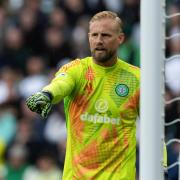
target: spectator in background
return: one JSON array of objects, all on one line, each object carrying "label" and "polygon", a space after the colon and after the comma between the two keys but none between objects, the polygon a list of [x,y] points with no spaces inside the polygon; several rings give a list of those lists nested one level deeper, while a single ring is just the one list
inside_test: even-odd
[{"label": "spectator in background", "polygon": [[37,33],[36,27],[38,22],[37,22],[38,20],[36,16],[37,16],[34,12],[28,9],[21,9],[23,10],[19,11],[17,18],[16,16],[16,21],[17,25],[22,31],[24,38],[24,46],[28,49],[33,52],[35,51],[36,53],[36,46],[34,46],[39,40],[40,39],[36,37],[39,35],[35,33]]},{"label": "spectator in background", "polygon": [[108,1],[110,0],[103,0],[104,6],[105,4],[106,9],[110,10],[119,14],[122,10],[124,3],[124,1],[114,0]]},{"label": "spectator in background", "polygon": [[131,34],[134,25],[139,22],[140,16],[140,9],[139,2],[140,4],[139,0],[124,0],[122,12],[121,10],[120,14],[124,23],[124,29],[125,33]]},{"label": "spectator in background", "polygon": [[[2,50],[4,43],[3,44],[4,40],[4,35],[7,29],[8,24],[7,20],[8,22],[7,17],[7,13],[5,9],[6,8],[0,7],[0,43],[1,41],[0,46],[0,58],[1,56]],[[1,64],[4,62],[0,61],[0,66],[1,68]]]},{"label": "spectator in background", "polygon": [[106,6],[104,2],[104,0],[86,0],[85,2],[86,2],[87,11],[86,12],[88,13],[85,13],[91,16],[94,15],[94,14],[104,10],[106,10]]},{"label": "spectator in background", "polygon": [[[46,59],[45,59],[41,56],[35,55],[31,55],[27,60],[26,66],[26,70],[27,76],[19,82],[19,93],[20,97],[25,98],[29,96],[29,95],[37,90],[39,90],[45,85],[48,83],[48,78],[45,71],[46,71],[46,63],[47,65]],[[33,87],[32,85],[33,82]]]},{"label": "spectator in background", "polygon": [[57,144],[61,142],[60,141],[64,142],[66,139],[66,125],[64,113],[63,103],[61,102],[60,104],[56,106],[56,107],[49,117],[48,117],[44,130],[44,134],[46,139],[51,143]]},{"label": "spectator in background", "polygon": [[17,99],[15,88],[16,77],[12,70],[8,69],[3,69],[2,73],[1,71],[0,90],[0,135],[0,167],[2,162],[3,164],[4,162],[4,152],[5,152],[8,145],[9,145],[13,138],[16,132],[17,126],[16,121],[17,123],[17,112],[16,103],[15,103]]},{"label": "spectator in background", "polygon": [[[179,118],[180,115],[179,110],[178,102],[176,100],[176,102],[168,104],[166,104],[165,109],[165,122],[168,123],[174,121],[174,120]],[[175,133],[177,130],[178,125],[174,124],[174,125],[169,126],[165,128],[166,134],[166,140],[167,140],[171,139],[175,137]],[[170,101],[171,100],[175,97],[172,91],[171,90],[168,86],[166,86],[166,90],[165,97],[166,102]]]},{"label": "spectator in background", "polygon": [[17,124],[16,125],[16,120],[17,120],[15,115],[16,111],[14,107],[12,106],[4,105],[4,108],[1,104],[0,117],[0,139],[5,145],[6,146],[11,142],[16,132]]},{"label": "spectator in background", "polygon": [[18,98],[17,91],[18,93],[17,87],[17,83],[18,83],[21,76],[21,75],[16,69],[12,69],[12,67],[11,67],[5,66],[7,67],[1,68],[0,77],[0,104],[12,103],[19,99]]},{"label": "spectator in background", "polygon": [[[33,123],[29,121],[32,120],[34,117],[32,113],[31,114],[31,115],[24,117],[22,117],[22,118],[18,120],[17,125],[17,130],[13,140],[15,143],[19,143],[25,145],[27,145],[31,140],[33,136],[33,125],[34,121]],[[23,110],[27,111],[26,110],[22,108],[22,110]]]},{"label": "spectator in background", "polygon": [[66,15],[66,12],[61,8],[57,7],[55,8],[54,8],[52,12],[49,15],[49,26],[56,27],[57,29],[62,30],[65,36],[68,36],[65,38],[69,37],[69,33],[68,32],[69,30],[68,23]]},{"label": "spectator in background", "polygon": [[25,0],[8,0],[9,5],[8,3],[8,9],[11,15],[16,15],[17,12],[18,14],[18,12],[21,8],[23,4],[23,1]]},{"label": "spectator in background", "polygon": [[[173,97],[176,97],[180,95],[180,70],[179,72],[180,68],[180,62],[178,57],[177,57],[172,60],[165,63],[165,70],[166,84],[170,89],[172,91]],[[172,44],[172,41],[175,41],[175,43],[179,49],[180,51],[180,43],[176,42],[177,41],[178,41],[177,39],[173,40],[171,40],[171,42]],[[180,42],[180,38],[179,38],[179,42]],[[171,46],[172,48],[173,46],[173,45]],[[172,50],[171,52],[173,52]]]},{"label": "spectator in background", "polygon": [[34,54],[35,53],[42,53],[43,51],[44,46],[43,45],[43,37],[44,31],[47,25],[47,17],[45,13],[41,11],[41,0],[24,0],[24,3],[22,7],[23,14],[21,14],[21,21],[20,25],[23,25],[24,28],[28,28],[28,25],[30,25],[29,31],[26,31],[26,39],[28,38],[26,45],[27,46],[29,45],[32,49]]},{"label": "spectator in background", "polygon": [[[0,180],[2,178],[4,177],[6,170],[5,169],[5,154],[6,150],[13,138],[16,132],[17,125],[16,123],[16,119],[17,121],[15,114],[16,116],[16,110],[14,106],[6,104],[0,104]],[[3,176],[3,177],[1,177],[2,174]]]},{"label": "spectator in background", "polygon": [[[43,134],[44,130],[45,121],[41,121],[43,120],[38,116],[37,116],[29,110],[25,104],[25,101],[22,99],[19,105],[20,116],[17,123],[17,130],[12,141],[13,144],[17,144],[15,143],[21,144],[27,147],[29,154],[28,158],[28,162],[31,164],[34,164],[38,155],[39,150],[42,145],[45,144],[46,144],[44,138]],[[49,146],[48,144],[47,147]]]},{"label": "spectator in background", "polygon": [[[180,23],[179,16],[178,16],[168,19],[167,24],[167,35],[171,36],[172,35],[176,33],[180,32]],[[167,6],[167,14],[170,15],[175,14],[180,12],[180,2],[178,1],[172,1],[172,3]]]},{"label": "spectator in background", "polygon": [[59,62],[60,61],[64,58],[71,58],[72,56],[71,47],[69,43],[66,40],[62,30],[61,30],[57,28],[52,26],[47,28],[44,37],[45,35],[45,48],[44,55],[48,60],[48,64],[52,69],[52,67],[56,67]]},{"label": "spectator in background", "polygon": [[66,136],[67,138],[66,129],[66,124],[65,119],[63,102],[61,102],[61,103],[57,105],[54,109],[54,110],[47,119],[47,121],[44,128],[44,135],[46,140],[51,144],[57,145],[57,151],[58,151],[56,159],[58,160],[58,163],[62,170],[63,168],[65,156],[66,144]]},{"label": "spectator in background", "polygon": [[7,156],[7,162],[5,168],[6,173],[5,178],[5,180],[23,180],[24,173],[26,169],[28,166],[27,158],[28,154],[28,152],[25,146],[20,144],[13,144],[9,149]]},{"label": "spectator in background", "polygon": [[88,41],[87,32],[88,34],[88,22],[90,18],[89,16],[85,15],[83,16],[82,16],[78,19],[76,24],[72,32],[72,44],[76,44],[76,46],[74,46],[72,52],[73,50],[73,56],[76,57],[83,57],[89,55],[90,55],[89,46],[87,43]]},{"label": "spectator in background", "polygon": [[[134,65],[139,66],[140,66],[140,50],[137,41],[139,41],[139,40],[138,36],[138,40],[133,39],[133,34],[135,38],[135,32],[137,36],[137,31],[136,33],[134,28],[137,27],[138,27],[139,19],[139,0],[125,0],[123,4],[123,8],[121,12],[120,13],[122,17],[124,24],[123,23],[124,28],[123,28],[126,35],[125,41],[122,46],[119,47],[118,54],[122,59],[126,59],[127,62]],[[136,29],[136,30],[140,31],[137,29]]]},{"label": "spectator in background", "polygon": [[86,10],[85,1],[81,0],[66,0],[64,1],[59,3],[59,6],[65,10],[67,16],[68,22],[71,28],[73,28],[77,22],[77,21],[79,18],[80,17],[84,14],[86,14]]},{"label": "spectator in background", "polygon": [[48,150],[44,150],[42,151],[41,151],[37,159],[36,164],[37,165],[27,168],[27,169],[24,175],[23,180],[41,180],[61,180],[62,178],[62,171],[58,168],[55,156],[54,156],[53,152],[49,152]]},{"label": "spectator in background", "polygon": [[29,54],[29,50],[24,47],[24,37],[22,32],[20,28],[13,26],[12,26],[8,28],[8,29],[5,33],[3,50],[2,57],[2,61],[4,62],[4,66],[9,66],[14,69],[20,70],[20,71],[25,69],[25,65],[26,63],[25,61]]},{"label": "spectator in background", "polygon": [[123,58],[121,59],[126,59],[127,62],[134,65],[139,67],[140,65],[140,50],[139,48],[133,40],[130,34],[125,38],[125,40],[124,44],[120,47],[119,47],[118,51],[118,55],[121,57]]}]

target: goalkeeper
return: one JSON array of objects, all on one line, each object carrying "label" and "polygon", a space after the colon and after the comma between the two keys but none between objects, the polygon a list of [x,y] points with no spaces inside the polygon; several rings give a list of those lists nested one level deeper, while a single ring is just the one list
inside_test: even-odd
[{"label": "goalkeeper", "polygon": [[122,21],[115,13],[108,11],[103,11],[93,16],[89,23],[89,38],[90,48],[92,56],[81,59],[77,59],[61,67],[50,84],[43,88],[42,91],[30,96],[27,100],[27,106],[33,111],[39,113],[43,118],[47,117],[53,105],[64,99],[65,110],[67,125],[67,142],[66,155],[63,176],[63,180],[72,180],[70,179],[85,180],[93,179],[102,180],[135,180],[136,142],[136,119],[138,115],[139,107],[139,96],[140,76],[139,68],[133,66],[120,59],[117,55],[117,50],[124,40],[124,34],[122,30]]}]

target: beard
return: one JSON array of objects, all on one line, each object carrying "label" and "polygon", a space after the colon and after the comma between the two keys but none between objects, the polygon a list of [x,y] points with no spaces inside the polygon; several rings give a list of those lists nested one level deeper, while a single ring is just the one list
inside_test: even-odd
[{"label": "beard", "polygon": [[98,62],[103,62],[101,63],[106,62],[108,61],[114,57],[115,57],[116,52],[114,51],[110,51],[104,50],[100,52],[97,50],[93,50],[91,53],[94,60]]}]

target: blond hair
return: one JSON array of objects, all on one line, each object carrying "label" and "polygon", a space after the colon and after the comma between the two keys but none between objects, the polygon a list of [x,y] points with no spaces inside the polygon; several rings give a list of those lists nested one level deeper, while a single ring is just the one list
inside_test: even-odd
[{"label": "blond hair", "polygon": [[121,32],[122,32],[123,25],[122,21],[118,16],[116,13],[109,11],[102,11],[94,15],[91,19],[89,23],[90,24],[95,21],[97,21],[105,18],[109,18],[116,21],[116,22],[118,26],[118,31]]}]

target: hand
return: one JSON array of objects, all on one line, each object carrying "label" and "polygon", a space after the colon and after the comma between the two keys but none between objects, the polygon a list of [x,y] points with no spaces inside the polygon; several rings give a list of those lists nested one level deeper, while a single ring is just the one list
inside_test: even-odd
[{"label": "hand", "polygon": [[50,111],[52,107],[51,101],[52,97],[50,93],[46,92],[38,92],[34,94],[29,97],[26,101],[26,103],[28,107],[30,110],[39,114],[44,118],[46,118]]}]

